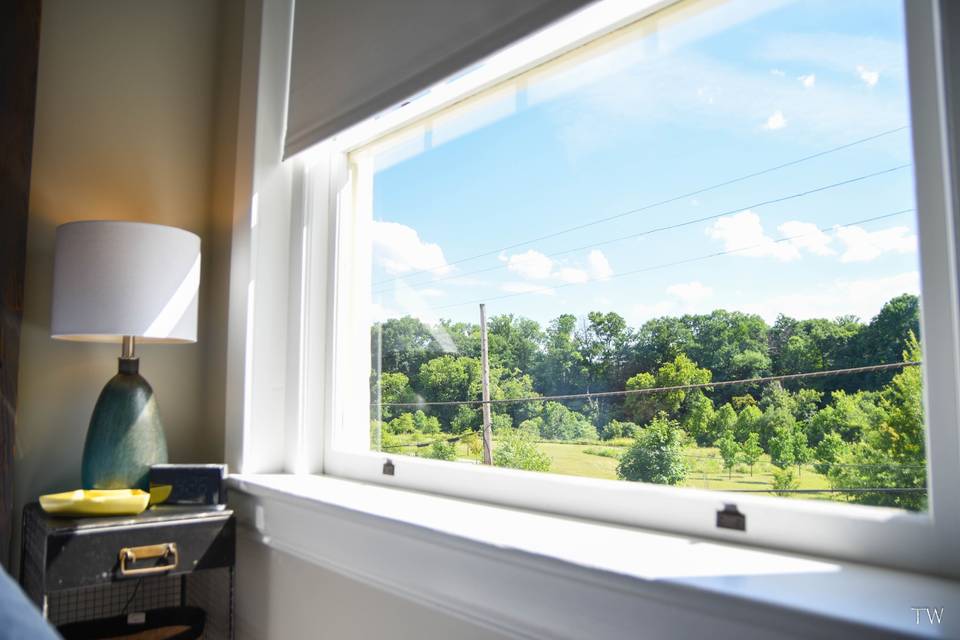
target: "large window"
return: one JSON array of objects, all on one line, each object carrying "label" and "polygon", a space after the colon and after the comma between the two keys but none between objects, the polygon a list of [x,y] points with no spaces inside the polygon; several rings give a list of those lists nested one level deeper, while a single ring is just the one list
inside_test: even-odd
[{"label": "large window", "polygon": [[[551,510],[831,552],[882,563],[924,565],[923,551],[878,558],[901,541],[934,532],[928,454],[932,433],[957,428],[949,408],[932,410],[924,384],[934,370],[922,352],[955,347],[950,331],[930,335],[920,282],[953,282],[947,257],[926,257],[943,210],[923,210],[917,195],[916,104],[911,112],[906,16],[899,0],[685,2],[633,21],[614,10],[602,29],[603,2],[341,137],[348,186],[339,192],[335,290],[336,414],[326,465],[333,472]],[[713,515],[724,502],[747,517],[747,532],[717,530]],[[804,521],[824,539],[814,540],[795,523]]]}]

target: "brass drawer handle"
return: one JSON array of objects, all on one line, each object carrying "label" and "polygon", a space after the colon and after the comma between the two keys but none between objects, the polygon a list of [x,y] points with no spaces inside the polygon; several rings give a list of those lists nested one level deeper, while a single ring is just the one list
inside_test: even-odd
[{"label": "brass drawer handle", "polygon": [[[122,548],[119,553],[120,569],[121,576],[139,576],[164,573],[173,570],[177,567],[179,558],[176,543],[164,543],[160,544],[128,548]],[[136,569],[127,568],[127,564],[150,558],[161,558],[170,560],[167,564]]]}]

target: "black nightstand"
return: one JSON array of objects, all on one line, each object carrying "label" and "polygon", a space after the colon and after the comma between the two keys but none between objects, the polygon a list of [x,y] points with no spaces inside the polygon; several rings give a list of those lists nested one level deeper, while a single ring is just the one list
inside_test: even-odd
[{"label": "black nightstand", "polygon": [[56,627],[88,620],[128,616],[135,622],[145,612],[157,611],[159,616],[178,607],[197,607],[205,612],[205,638],[233,638],[233,603],[235,552],[235,520],[232,511],[203,508],[184,510],[159,509],[147,511],[137,516],[93,518],[66,518],[50,516],[35,503],[24,506],[20,581],[24,590]]}]

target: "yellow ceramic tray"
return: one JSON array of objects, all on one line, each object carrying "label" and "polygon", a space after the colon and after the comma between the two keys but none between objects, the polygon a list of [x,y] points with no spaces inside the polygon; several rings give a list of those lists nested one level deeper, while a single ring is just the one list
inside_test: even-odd
[{"label": "yellow ceramic tray", "polygon": [[78,490],[55,494],[40,496],[39,501],[44,511],[54,515],[87,516],[134,515],[141,513],[146,509],[150,496],[147,492],[137,489],[124,489],[120,490]]}]

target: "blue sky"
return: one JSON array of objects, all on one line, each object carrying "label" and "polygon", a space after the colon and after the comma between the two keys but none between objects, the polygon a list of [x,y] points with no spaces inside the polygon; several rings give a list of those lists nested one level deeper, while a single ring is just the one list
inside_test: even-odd
[{"label": "blue sky", "polygon": [[[462,116],[434,122],[431,133],[415,142],[425,150],[396,161],[382,154],[374,181],[374,301],[380,318],[412,314],[431,322],[442,318],[477,322],[477,302],[487,302],[488,314],[515,313],[545,323],[560,314],[615,310],[635,326],[652,317],[727,308],[759,313],[771,323],[779,312],[800,318],[854,314],[867,321],[890,296],[919,292],[915,212],[863,224],[836,226],[914,208],[911,146],[909,124],[901,2],[894,0],[766,2],[740,0],[663,22],[661,29],[632,33],[596,57],[530,79],[523,91],[491,97]],[[885,132],[891,133],[806,162],[547,239],[527,242]],[[850,180],[854,182],[770,205],[755,205]],[[713,219],[659,232],[649,231],[705,217]],[[662,266],[733,249],[728,255]]]}]

